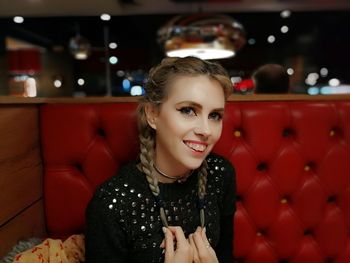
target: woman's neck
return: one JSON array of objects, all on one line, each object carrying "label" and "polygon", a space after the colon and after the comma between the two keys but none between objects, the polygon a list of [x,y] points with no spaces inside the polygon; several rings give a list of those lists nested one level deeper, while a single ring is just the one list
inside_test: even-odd
[{"label": "woman's neck", "polygon": [[154,164],[154,168],[157,175],[158,181],[162,183],[185,182],[188,177],[192,174],[193,170],[187,169],[185,172],[179,173],[174,172],[170,173],[167,172],[157,165],[156,161]]}]

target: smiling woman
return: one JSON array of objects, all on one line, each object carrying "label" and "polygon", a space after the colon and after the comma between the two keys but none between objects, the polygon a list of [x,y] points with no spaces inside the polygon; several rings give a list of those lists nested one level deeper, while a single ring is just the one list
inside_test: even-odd
[{"label": "smiling woman", "polygon": [[206,262],[232,262],[233,218],[235,207],[235,172],[229,161],[220,156],[212,154],[211,151],[221,135],[225,101],[232,89],[232,84],[225,70],[218,64],[191,57],[184,58],[167,58],[150,70],[145,95],[140,102],[138,110],[140,149],[139,159],[124,166],[117,175],[100,186],[89,204],[87,211],[86,256],[87,262]]},{"label": "smiling woman", "polygon": [[[161,108],[153,104],[146,104],[146,114],[148,123],[156,132],[155,142],[157,146],[155,153],[155,165],[162,171],[173,176],[186,176],[189,169],[195,169],[200,166],[205,156],[207,156],[221,135],[222,125],[221,117],[225,102],[223,89],[216,80],[212,80],[207,76],[179,76],[173,82],[167,100],[162,104]],[[161,183],[163,178],[158,178]]]}]

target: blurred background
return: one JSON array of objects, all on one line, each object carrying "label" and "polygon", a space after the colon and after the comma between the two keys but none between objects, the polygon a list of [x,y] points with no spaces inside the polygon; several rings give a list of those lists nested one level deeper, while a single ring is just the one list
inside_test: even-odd
[{"label": "blurred background", "polygon": [[208,54],[206,48],[210,50],[229,51],[228,57],[219,57],[207,58],[220,63],[228,70],[236,93],[245,94],[253,93],[252,73],[260,66],[269,63],[281,64],[286,69],[290,78],[290,92],[309,95],[350,93],[350,0],[344,0],[105,0],[101,1],[91,0],[0,0],[0,95],[32,97],[44,97],[125,96],[142,95],[149,68],[174,51],[196,49],[197,55]]}]

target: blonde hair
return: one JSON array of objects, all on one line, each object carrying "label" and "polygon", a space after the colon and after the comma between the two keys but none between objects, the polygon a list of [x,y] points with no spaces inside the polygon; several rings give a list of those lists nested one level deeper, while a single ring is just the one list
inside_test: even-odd
[{"label": "blonde hair", "polygon": [[[184,58],[166,58],[162,60],[160,64],[152,68],[149,72],[148,80],[145,86],[145,94],[139,103],[138,112],[138,122],[140,146],[140,164],[139,168],[145,173],[149,186],[153,194],[156,198],[160,211],[160,216],[164,226],[168,226],[164,209],[164,205],[161,197],[154,165],[155,141],[156,132],[148,124],[145,111],[145,107],[149,103],[159,108],[161,104],[165,101],[168,95],[168,91],[171,84],[176,77],[183,76],[197,76],[204,75],[218,82],[222,87],[226,98],[232,93],[232,85],[229,77],[226,71],[220,64],[206,61],[193,57],[186,57]],[[205,224],[204,219],[204,198],[206,194],[207,172],[208,165],[205,159],[202,164],[198,169],[198,191],[200,214],[200,223],[203,228]]]}]

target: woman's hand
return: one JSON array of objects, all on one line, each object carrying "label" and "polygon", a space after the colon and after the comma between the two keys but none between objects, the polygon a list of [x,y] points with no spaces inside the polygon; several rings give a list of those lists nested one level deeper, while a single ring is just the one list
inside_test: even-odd
[{"label": "woman's hand", "polygon": [[190,244],[193,249],[193,262],[196,263],[217,263],[219,262],[216,256],[216,254],[213,248],[211,247],[209,242],[206,236],[205,230],[200,227],[198,227],[194,233],[190,234],[189,238]]},{"label": "woman's hand", "polygon": [[191,246],[185,237],[185,236],[181,227],[169,227],[167,228],[163,227],[164,235],[165,233],[165,238],[160,247],[165,247],[165,259],[164,263],[193,263],[193,251]]}]

